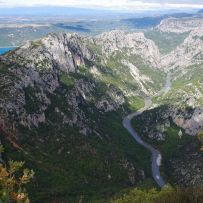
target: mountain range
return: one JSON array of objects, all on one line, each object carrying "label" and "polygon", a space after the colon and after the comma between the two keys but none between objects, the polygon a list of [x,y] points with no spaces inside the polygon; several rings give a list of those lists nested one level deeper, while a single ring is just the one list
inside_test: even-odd
[{"label": "mountain range", "polygon": [[[156,147],[162,153],[163,161],[161,171],[166,181],[179,186],[199,186],[203,184],[202,179],[203,169],[202,164],[201,137],[196,135],[201,134],[203,123],[203,110],[202,106],[203,92],[202,68],[203,62],[203,38],[202,19],[192,19],[187,17],[183,19],[170,18],[161,22],[153,31],[156,35],[154,42],[152,32],[127,32],[119,30],[115,30],[92,37],[73,33],[52,33],[38,40],[28,42],[22,46],[1,56],[0,57],[0,127],[1,142],[5,147],[5,151],[2,155],[3,160],[24,160],[28,166],[34,169],[36,177],[33,183],[28,188],[32,202],[79,202],[81,198],[85,202],[109,202],[113,196],[132,187],[154,186],[155,184],[152,178],[150,162],[150,153],[136,142],[122,125],[122,119],[127,115],[142,108],[146,97],[151,97],[153,102],[152,106],[132,120],[133,126],[139,133],[142,139]],[[170,72],[171,89],[162,95],[161,91]],[[167,52],[163,52],[174,40],[173,36],[181,37],[177,44],[173,44]],[[166,42],[159,44],[158,36]]]}]

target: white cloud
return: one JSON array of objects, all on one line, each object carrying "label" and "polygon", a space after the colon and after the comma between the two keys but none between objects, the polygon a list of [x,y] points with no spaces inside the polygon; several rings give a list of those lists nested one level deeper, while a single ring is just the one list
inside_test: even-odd
[{"label": "white cloud", "polygon": [[203,4],[202,2],[201,4],[199,0],[165,0],[163,4],[163,0],[4,0],[0,1],[0,7],[9,7],[30,6],[41,6],[45,5],[54,6],[71,6],[76,7],[95,8],[118,9],[133,10],[146,9],[150,9],[171,8],[203,8]]}]

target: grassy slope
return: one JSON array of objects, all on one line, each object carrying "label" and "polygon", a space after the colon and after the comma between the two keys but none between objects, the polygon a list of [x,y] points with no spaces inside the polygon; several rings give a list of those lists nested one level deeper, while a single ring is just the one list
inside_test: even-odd
[{"label": "grassy slope", "polygon": [[[136,167],[145,169],[147,177],[150,177],[150,159],[149,155],[145,150],[135,143],[133,139],[128,134],[121,125],[121,121],[118,114],[112,114],[107,116],[100,125],[106,133],[112,132],[109,139],[100,140],[96,135],[90,135],[86,137],[79,135],[77,130],[73,128],[67,127],[59,129],[59,125],[54,127],[43,125],[31,132],[21,128],[21,133],[26,136],[21,141],[23,149],[27,151],[28,155],[18,153],[6,144],[5,139],[3,142],[6,148],[6,157],[10,159],[19,160],[25,160],[28,166],[29,167],[33,168],[36,173],[36,178],[30,187],[30,191],[33,202],[42,202],[42,200],[50,197],[65,196],[64,198],[71,199],[72,203],[83,194],[85,198],[93,199],[91,201],[95,199],[106,198],[125,188],[129,187],[128,177],[126,172],[123,168],[119,166],[121,159],[126,158],[136,165]],[[112,177],[111,181],[107,179],[108,172]]]},{"label": "grassy slope", "polygon": [[[142,116],[139,116],[133,120],[133,125],[134,127],[139,133],[146,142],[149,143],[159,150],[162,154],[163,158],[163,163],[162,168],[163,176],[166,176],[166,179],[170,182],[171,178],[172,180],[171,174],[169,170],[170,166],[169,167],[168,161],[174,157],[181,159],[183,156],[185,152],[185,147],[190,145],[192,143],[198,142],[198,141],[197,137],[193,137],[188,135],[183,132],[185,131],[175,125],[171,122],[170,127],[165,127],[165,131],[161,133],[164,135],[165,139],[164,141],[158,141],[151,139],[147,137],[148,133],[148,130],[146,130],[145,125],[146,125],[148,129],[152,130],[154,128],[155,132],[160,124],[166,122],[160,118],[160,112],[164,112],[165,107],[161,109],[161,108],[157,107],[159,108],[155,109],[144,112]],[[180,130],[182,130],[183,134],[181,138],[178,136]]]},{"label": "grassy slope", "polygon": [[[199,65],[194,65],[187,67],[187,70],[185,67],[186,73],[182,75],[182,72],[179,73],[175,72],[171,74],[175,76],[177,75],[181,75],[178,78],[172,81],[172,90],[165,95],[162,95],[164,96],[158,98],[154,98],[154,102],[157,103],[169,105],[171,103],[175,104],[175,103],[181,107],[187,107],[186,103],[180,102],[185,98],[194,97],[196,101],[196,105],[201,105],[203,101],[203,97],[198,94],[203,94],[203,83],[202,77],[203,71],[202,66],[203,68],[203,64],[197,64]],[[199,95],[197,96],[194,95]]]},{"label": "grassy slope", "polygon": [[145,34],[146,38],[153,40],[155,43],[159,48],[161,54],[166,54],[170,52],[176,48],[177,46],[181,44],[188,35],[188,33],[179,34],[173,33],[162,33],[158,31],[154,30],[148,30],[150,31],[146,31]]},{"label": "grassy slope", "polygon": [[170,186],[168,186],[163,188],[163,189],[159,191],[155,189],[147,190],[140,190],[136,188],[132,190],[126,194],[112,201],[112,203],[162,203],[187,203],[202,202],[202,200],[203,188],[199,187],[187,188],[174,188]]},{"label": "grassy slope", "polygon": [[[69,114],[69,110],[61,90],[57,90],[53,95],[49,95],[52,102],[46,112],[46,116],[49,121],[45,124],[40,125],[39,128],[33,128],[29,130],[20,126],[18,134],[20,138],[19,142],[23,149],[29,154],[24,154],[13,149],[5,139],[2,140],[6,148],[5,159],[24,160],[29,168],[33,168],[36,174],[36,178],[30,186],[29,191],[31,195],[32,202],[41,202],[50,198],[50,201],[56,199],[73,202],[78,202],[80,198],[84,198],[84,201],[93,202],[98,200],[102,202],[109,198],[116,193],[130,186],[128,179],[127,171],[121,165],[121,160],[126,159],[133,163],[136,168],[145,169],[146,177],[151,177],[150,173],[150,155],[141,146],[137,145],[131,137],[122,126],[122,114],[120,110],[114,113],[102,114],[95,110],[92,114],[88,112],[91,119],[100,118],[99,127],[103,140],[94,134],[86,136],[80,135],[77,128],[65,126],[61,125],[62,121],[60,116],[54,111],[55,107],[59,107],[64,112]],[[91,77],[81,66],[80,70],[81,74],[72,74],[68,75],[64,73],[60,73],[61,82],[62,87],[68,92],[74,85],[75,80],[82,78],[90,81]],[[30,87],[25,89],[27,102],[25,108],[30,113],[35,112],[39,104],[35,98],[34,94],[37,90]],[[126,104],[126,108],[132,107],[135,111],[143,105],[142,98],[135,98],[131,104]],[[103,95],[107,88],[105,84],[100,83],[98,90],[98,96]],[[111,174],[112,179],[108,180],[108,174]],[[95,102],[90,100],[88,105],[92,106],[91,102]]]},{"label": "grassy slope", "polygon": [[[188,95],[190,96],[194,96],[198,90],[201,94],[203,93],[202,86],[202,65],[195,65],[187,68],[188,70],[186,74],[178,78],[172,82],[172,90],[168,93],[158,98],[154,98],[153,101],[162,105],[162,106],[146,112],[141,116],[133,120],[133,124],[134,126],[148,143],[150,143],[158,149],[160,150],[163,156],[163,164],[162,168],[165,175],[169,181],[173,182],[173,178],[170,169],[170,165],[168,161],[169,160],[174,158],[182,160],[185,154],[185,147],[190,148],[191,143],[196,144],[194,145],[199,146],[199,141],[197,137],[192,137],[184,133],[182,129],[183,135],[181,138],[177,135],[181,129],[175,125],[171,121],[170,127],[166,127],[163,133],[165,137],[165,141],[157,141],[147,138],[147,132],[143,124],[144,123],[147,125],[148,129],[153,129],[156,131],[158,126],[166,121],[160,120],[160,116],[172,103],[181,109],[185,109],[185,111],[190,111],[191,107],[188,107],[186,103],[182,103],[183,98]],[[197,105],[201,105],[203,100],[201,96],[200,98],[196,98]],[[178,75],[175,72],[174,75]]]},{"label": "grassy slope", "polygon": [[[162,174],[169,182],[173,183],[173,178],[170,164],[168,161],[174,158],[182,160],[185,155],[185,148],[189,148],[194,152],[200,147],[200,143],[197,137],[192,137],[184,133],[184,130],[182,130],[183,134],[181,139],[178,134],[181,129],[175,125],[171,122],[170,127],[166,127],[163,133],[165,137],[165,141],[157,141],[147,138],[146,126],[151,129],[157,129],[158,123],[164,123],[164,120],[160,121],[160,112],[164,112],[168,105],[177,103],[183,99],[183,95],[180,94],[180,89],[185,94],[194,96],[194,95],[197,90],[203,93],[202,88],[202,65],[193,65],[195,66],[188,67],[188,71],[186,75],[184,75],[173,82],[172,87],[172,91],[160,98],[153,98],[153,101],[160,104],[165,105],[165,106],[152,110],[145,112],[142,116],[138,117],[133,120],[133,124],[135,128],[143,138],[147,142],[151,144],[158,149],[159,149],[163,156]],[[146,37],[151,39],[155,41],[159,48],[162,54],[168,53],[177,47],[186,38],[187,34],[182,34],[162,33],[155,31],[147,31],[145,34]],[[123,203],[126,202],[154,202],[163,202],[163,198],[162,193],[159,194],[153,191],[148,193],[145,191],[139,191],[135,189],[126,195],[121,198],[116,200],[115,202]],[[192,189],[185,190],[187,191],[180,191],[173,193],[169,194],[164,202],[183,202],[183,200],[189,202],[193,202],[194,200],[192,195],[188,195]],[[197,104],[201,105],[203,101],[202,98],[197,99]],[[181,103],[180,107],[188,109],[187,105]],[[160,199],[155,198],[160,195]],[[195,191],[199,189],[194,189]]]}]

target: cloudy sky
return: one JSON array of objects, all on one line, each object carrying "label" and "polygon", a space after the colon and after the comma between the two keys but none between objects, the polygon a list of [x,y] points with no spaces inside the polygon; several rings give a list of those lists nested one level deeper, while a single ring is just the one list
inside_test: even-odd
[{"label": "cloudy sky", "polygon": [[0,0],[0,7],[11,7],[32,6],[43,6],[47,5],[52,6],[66,6],[77,7],[92,8],[113,9],[119,9],[134,10],[145,9],[172,8],[185,8],[189,9],[196,8],[203,8],[203,0]]}]

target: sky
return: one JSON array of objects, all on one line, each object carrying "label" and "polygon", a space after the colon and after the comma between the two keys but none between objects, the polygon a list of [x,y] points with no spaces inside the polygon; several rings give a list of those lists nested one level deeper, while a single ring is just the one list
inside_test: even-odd
[{"label": "sky", "polygon": [[89,8],[109,9],[114,10],[137,10],[158,9],[196,9],[203,8],[203,0],[0,0],[0,8],[17,7],[27,7],[38,6],[66,6],[70,7]]}]

